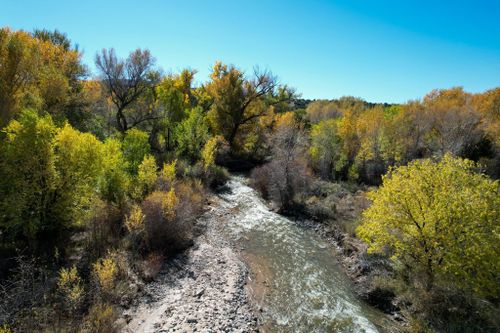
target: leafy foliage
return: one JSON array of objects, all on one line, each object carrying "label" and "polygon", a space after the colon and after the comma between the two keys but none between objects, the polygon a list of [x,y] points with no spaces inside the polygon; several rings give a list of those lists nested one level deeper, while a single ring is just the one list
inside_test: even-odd
[{"label": "leafy foliage", "polygon": [[498,258],[500,254],[499,240],[500,234],[498,222],[500,215],[500,197],[498,193],[498,182],[490,180],[483,175],[473,172],[477,166],[472,162],[446,155],[440,163],[426,160],[412,162],[407,166],[399,167],[383,178],[383,184],[380,189],[370,194],[373,204],[364,212],[364,222],[358,229],[359,236],[368,243],[370,252],[383,252],[388,251],[394,260],[401,261],[416,271],[420,270],[425,273],[427,288],[431,288],[435,281],[448,283],[451,281],[463,288],[468,288],[480,294],[498,297],[499,293],[497,281],[499,268]]},{"label": "leafy foliage", "polygon": [[102,144],[93,135],[80,133],[67,125],[61,129],[56,127],[49,116],[39,117],[32,111],[25,111],[19,121],[12,121],[6,128],[6,138],[0,150],[1,161],[0,170],[2,181],[0,206],[3,212],[1,224],[6,236],[15,239],[22,237],[34,240],[38,234],[57,236],[60,231],[76,223],[81,222],[96,191],[102,168]]},{"label": "leafy foliage", "polygon": [[176,129],[177,151],[179,155],[188,157],[192,161],[198,160],[200,157],[200,153],[209,136],[209,129],[202,109],[198,107],[191,110],[187,119],[181,122]]},{"label": "leafy foliage", "polygon": [[80,101],[82,86],[81,78],[87,73],[80,61],[81,54],[68,46],[69,42],[67,37],[58,32],[38,31],[33,34],[22,31],[12,31],[7,28],[0,28],[0,35],[0,96],[0,127],[4,126],[17,114],[25,108],[45,109],[57,120],[69,119],[75,125],[80,124],[85,118],[81,111]]},{"label": "leafy foliage", "polygon": [[151,151],[148,139],[148,134],[145,132],[134,128],[127,131],[124,137],[122,145],[123,154],[127,162],[127,169],[132,176],[137,174],[139,165],[141,164],[145,156],[151,152]]}]

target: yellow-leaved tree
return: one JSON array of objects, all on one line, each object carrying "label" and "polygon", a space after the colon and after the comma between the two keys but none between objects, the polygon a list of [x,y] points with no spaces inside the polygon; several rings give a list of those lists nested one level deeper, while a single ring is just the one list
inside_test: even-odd
[{"label": "yellow-leaved tree", "polygon": [[423,276],[425,288],[430,289],[438,282],[454,283],[463,289],[471,290],[480,295],[498,297],[500,293],[498,282],[498,273],[500,269],[500,206],[499,183],[475,171],[479,167],[473,162],[446,154],[440,162],[434,162],[429,159],[415,161],[405,166],[391,170],[383,179],[383,184],[379,189],[369,194],[374,203],[363,213],[363,222],[357,230],[359,236],[369,244],[369,252],[388,252],[395,261],[403,263],[412,270],[415,276]]}]

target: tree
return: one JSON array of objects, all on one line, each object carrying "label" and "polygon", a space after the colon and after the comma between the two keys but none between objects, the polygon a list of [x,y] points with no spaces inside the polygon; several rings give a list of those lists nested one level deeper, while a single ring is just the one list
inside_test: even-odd
[{"label": "tree", "polygon": [[81,91],[81,79],[86,73],[86,69],[81,63],[81,55],[78,50],[65,47],[69,40],[61,34],[45,32],[43,39],[41,31],[33,35],[23,31],[12,31],[7,28],[1,28],[0,34],[0,126],[5,126],[11,118],[25,108],[32,108],[40,111],[43,110],[51,114],[54,120],[62,122],[66,119],[70,119],[74,123],[78,122],[79,104],[82,104]]},{"label": "tree", "polygon": [[445,153],[450,152],[459,156],[465,157],[482,138],[483,134],[479,126],[480,122],[480,115],[475,109],[472,104],[472,97],[461,88],[453,88],[449,89],[434,90],[423,98],[423,104],[428,114],[427,120],[431,123],[433,132],[430,136],[430,143],[433,149],[439,156],[443,156]]},{"label": "tree", "polygon": [[295,121],[294,116],[292,112],[280,114],[277,118],[275,131],[273,133],[271,139],[273,158],[270,162],[261,167],[257,168],[252,172],[252,176],[254,184],[262,192],[265,197],[269,196],[270,199],[278,206],[281,211],[285,212],[293,208],[295,196],[303,192],[307,189],[310,174],[305,157],[305,137],[303,131]]},{"label": "tree", "polygon": [[100,54],[96,54],[95,61],[96,65],[102,76],[102,81],[105,86],[112,101],[116,108],[116,125],[118,130],[123,133],[132,128],[146,121],[154,120],[158,118],[157,114],[148,108],[127,113],[126,110],[150,89],[153,89],[157,76],[154,70],[155,60],[147,49],[145,50],[137,49],[130,53],[129,57],[125,60],[117,59],[114,49],[103,49]]},{"label": "tree", "polygon": [[453,282],[460,287],[474,291],[481,295],[499,297],[498,279],[500,248],[500,208],[499,183],[473,171],[478,167],[475,163],[447,154],[439,163],[428,159],[416,161],[393,170],[383,178],[383,185],[369,196],[374,202],[363,214],[363,223],[357,230],[359,236],[369,244],[369,252],[387,252],[394,261],[403,263],[416,276],[423,272],[425,286],[429,291],[436,282],[448,283]]},{"label": "tree", "polygon": [[119,204],[123,203],[128,193],[130,182],[130,177],[127,172],[128,164],[122,151],[122,144],[119,140],[110,138],[105,141],[103,148],[103,159],[102,174],[99,186],[100,195],[108,202]]},{"label": "tree", "polygon": [[127,169],[131,175],[137,175],[138,167],[142,162],[145,156],[149,154],[151,150],[148,140],[148,135],[146,132],[133,128],[126,132],[123,141],[122,145],[123,155],[127,163]]},{"label": "tree", "polygon": [[356,168],[361,179],[367,182],[378,184],[381,176],[386,170],[388,164],[394,163],[394,153],[397,149],[397,142],[392,142],[392,147],[387,136],[387,121],[385,118],[383,107],[378,106],[364,111],[358,116],[356,126],[359,139],[359,150],[356,156]]},{"label": "tree", "polygon": [[335,173],[343,168],[343,166],[340,162],[341,147],[342,143],[340,138],[338,135],[337,121],[334,119],[327,119],[329,120],[324,120],[312,126],[311,131],[311,140],[310,153],[313,167],[317,170],[322,177],[326,179],[335,179]]},{"label": "tree", "polygon": [[103,157],[102,152],[102,143],[91,134],[78,132],[69,125],[59,128],[55,126],[50,116],[39,117],[34,111],[27,110],[21,113],[19,121],[13,119],[4,130],[5,134],[0,150],[0,212],[1,210],[0,223],[1,236],[11,241],[27,241],[30,246],[34,247],[38,245],[36,241],[42,238],[47,244],[51,240],[56,240],[61,233],[74,225],[81,223],[93,200],[96,195],[101,174]]},{"label": "tree", "polygon": [[63,33],[57,30],[51,31],[44,29],[35,29],[33,32],[33,36],[43,41],[49,42],[54,45],[62,47],[64,50],[69,51],[71,48],[71,42],[65,33]]},{"label": "tree", "polygon": [[33,239],[40,230],[55,222],[47,216],[51,200],[52,193],[57,186],[57,171],[55,167],[55,157],[53,143],[58,130],[49,116],[39,118],[33,110],[22,112],[19,121],[11,121],[8,126],[4,128],[5,135],[0,146],[0,211],[2,211],[0,226],[2,231],[2,237],[11,241],[22,238]]},{"label": "tree", "polygon": [[264,71],[254,70],[254,75],[250,78],[245,77],[243,72],[231,65],[225,65],[220,62],[216,62],[211,73],[211,81],[206,85],[206,90],[212,99],[212,103],[209,113],[209,119],[212,127],[216,134],[222,134],[234,149],[236,137],[241,127],[264,115],[268,110],[269,106],[292,100],[294,94],[291,89],[277,89],[280,87],[276,78],[270,72]]},{"label": "tree", "polygon": [[339,109],[336,103],[325,100],[318,100],[310,103],[307,107],[306,111],[307,119],[313,124],[319,123],[320,121],[333,118],[339,117],[341,114]]},{"label": "tree", "polygon": [[199,159],[202,150],[209,137],[209,130],[202,108],[196,107],[191,110],[187,119],[180,123],[176,129],[177,151],[180,155],[186,156],[193,161]]},{"label": "tree", "polygon": [[173,141],[172,134],[179,123],[187,117],[188,111],[194,104],[194,98],[192,94],[192,84],[196,71],[184,69],[179,75],[169,75],[162,79],[156,89],[156,93],[159,101],[162,107],[162,114],[161,121],[154,124],[151,137],[156,137],[158,133],[162,131],[166,132],[166,136],[165,141],[167,150],[171,150]]}]

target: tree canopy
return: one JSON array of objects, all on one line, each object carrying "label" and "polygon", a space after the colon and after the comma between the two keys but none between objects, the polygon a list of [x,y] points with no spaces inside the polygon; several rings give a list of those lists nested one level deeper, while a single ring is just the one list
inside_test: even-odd
[{"label": "tree canopy", "polygon": [[412,162],[405,166],[394,169],[384,177],[382,186],[370,194],[373,204],[363,213],[363,223],[358,229],[359,236],[368,243],[370,252],[388,252],[394,260],[401,261],[415,272],[423,272],[426,278],[425,283],[429,289],[436,282],[453,282],[464,288],[468,288],[482,294],[499,297],[498,279],[500,250],[500,206],[499,183],[491,180],[476,171],[478,166],[471,161],[453,157],[449,153],[439,163],[429,159]]}]

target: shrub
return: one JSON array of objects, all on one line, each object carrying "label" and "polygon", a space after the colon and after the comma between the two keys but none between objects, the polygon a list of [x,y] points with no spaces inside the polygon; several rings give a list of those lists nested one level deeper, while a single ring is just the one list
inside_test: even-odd
[{"label": "shrub", "polygon": [[142,278],[146,281],[150,281],[154,280],[161,270],[164,261],[164,257],[161,253],[157,252],[153,252],[148,255],[145,260],[142,261],[141,266],[141,274]]},{"label": "shrub", "polygon": [[213,165],[207,170],[206,170],[204,175],[203,176],[205,182],[210,188],[215,189],[223,185],[229,180],[230,176],[226,169],[223,167],[215,165]]},{"label": "shrub", "polygon": [[89,312],[85,319],[84,328],[83,332],[96,333],[112,333],[116,331],[114,324],[118,316],[117,312],[112,305],[105,303],[99,303],[94,305],[90,308]]},{"label": "shrub", "polygon": [[118,273],[118,266],[112,256],[108,256],[108,257],[100,259],[95,263],[93,265],[93,272],[96,279],[101,292],[105,295],[111,295],[114,288],[116,280]]},{"label": "shrub", "polygon": [[144,230],[144,219],[145,217],[140,206],[138,205],[133,205],[133,206],[130,213],[125,219],[125,225],[129,233],[136,233],[140,232]]},{"label": "shrub", "polygon": [[157,179],[157,167],[155,158],[151,155],[146,155],[139,166],[138,165],[137,177],[135,180],[135,187],[133,195],[134,198],[139,199],[143,197],[146,194],[150,193],[153,189],[156,183]]},{"label": "shrub", "polygon": [[258,191],[265,200],[270,199],[269,186],[269,177],[270,168],[268,164],[253,169],[250,176],[251,180],[251,186]]},{"label": "shrub", "polygon": [[12,331],[10,327],[10,326],[5,323],[0,326],[0,333],[12,333]]},{"label": "shrub", "polygon": [[167,192],[163,191],[156,191],[149,195],[144,201],[142,205],[142,209],[145,215],[145,241],[147,249],[151,251],[157,251],[174,252],[185,248],[191,243],[191,235],[194,219],[201,210],[203,203],[203,187],[199,181],[185,181],[176,183],[176,187]]},{"label": "shrub", "polygon": [[177,160],[173,160],[172,162],[168,163],[164,163],[163,167],[158,178],[159,188],[161,190],[167,191],[168,190],[173,186],[176,179],[177,173]]},{"label": "shrub", "polygon": [[184,236],[183,223],[176,219],[176,207],[178,203],[178,199],[175,194],[175,190],[171,189],[169,192],[156,191],[149,195],[143,202],[142,207],[145,217],[145,237],[146,245],[149,250],[173,250],[180,247]]},{"label": "shrub", "polygon": [[190,229],[194,220],[200,212],[203,206],[204,196],[204,192],[202,184],[199,180],[186,180],[177,184],[176,188],[176,192],[178,199],[176,210],[176,218],[180,220],[185,224],[188,229]]},{"label": "shrub", "polygon": [[47,300],[47,296],[51,291],[53,285],[52,281],[49,277],[50,273],[36,258],[19,255],[14,258],[15,262],[15,267],[7,273],[11,276],[6,280],[1,281],[0,288],[0,322],[11,322],[19,316],[23,311],[28,312],[32,309],[45,305]]},{"label": "shrub", "polygon": [[99,188],[102,198],[107,201],[119,204],[123,203],[128,193],[130,181],[130,177],[127,172],[127,163],[122,152],[122,145],[120,141],[116,139],[107,139],[103,147],[103,169]]},{"label": "shrub", "polygon": [[221,136],[216,136],[209,139],[204,146],[201,154],[201,158],[203,162],[204,168],[207,169],[216,163],[220,164],[227,154],[228,154],[229,146],[226,140]]},{"label": "shrub", "polygon": [[81,278],[80,277],[75,266],[71,268],[62,268],[59,272],[57,283],[58,289],[63,299],[63,303],[70,309],[69,313],[75,313],[81,305],[84,298],[84,290]]}]

